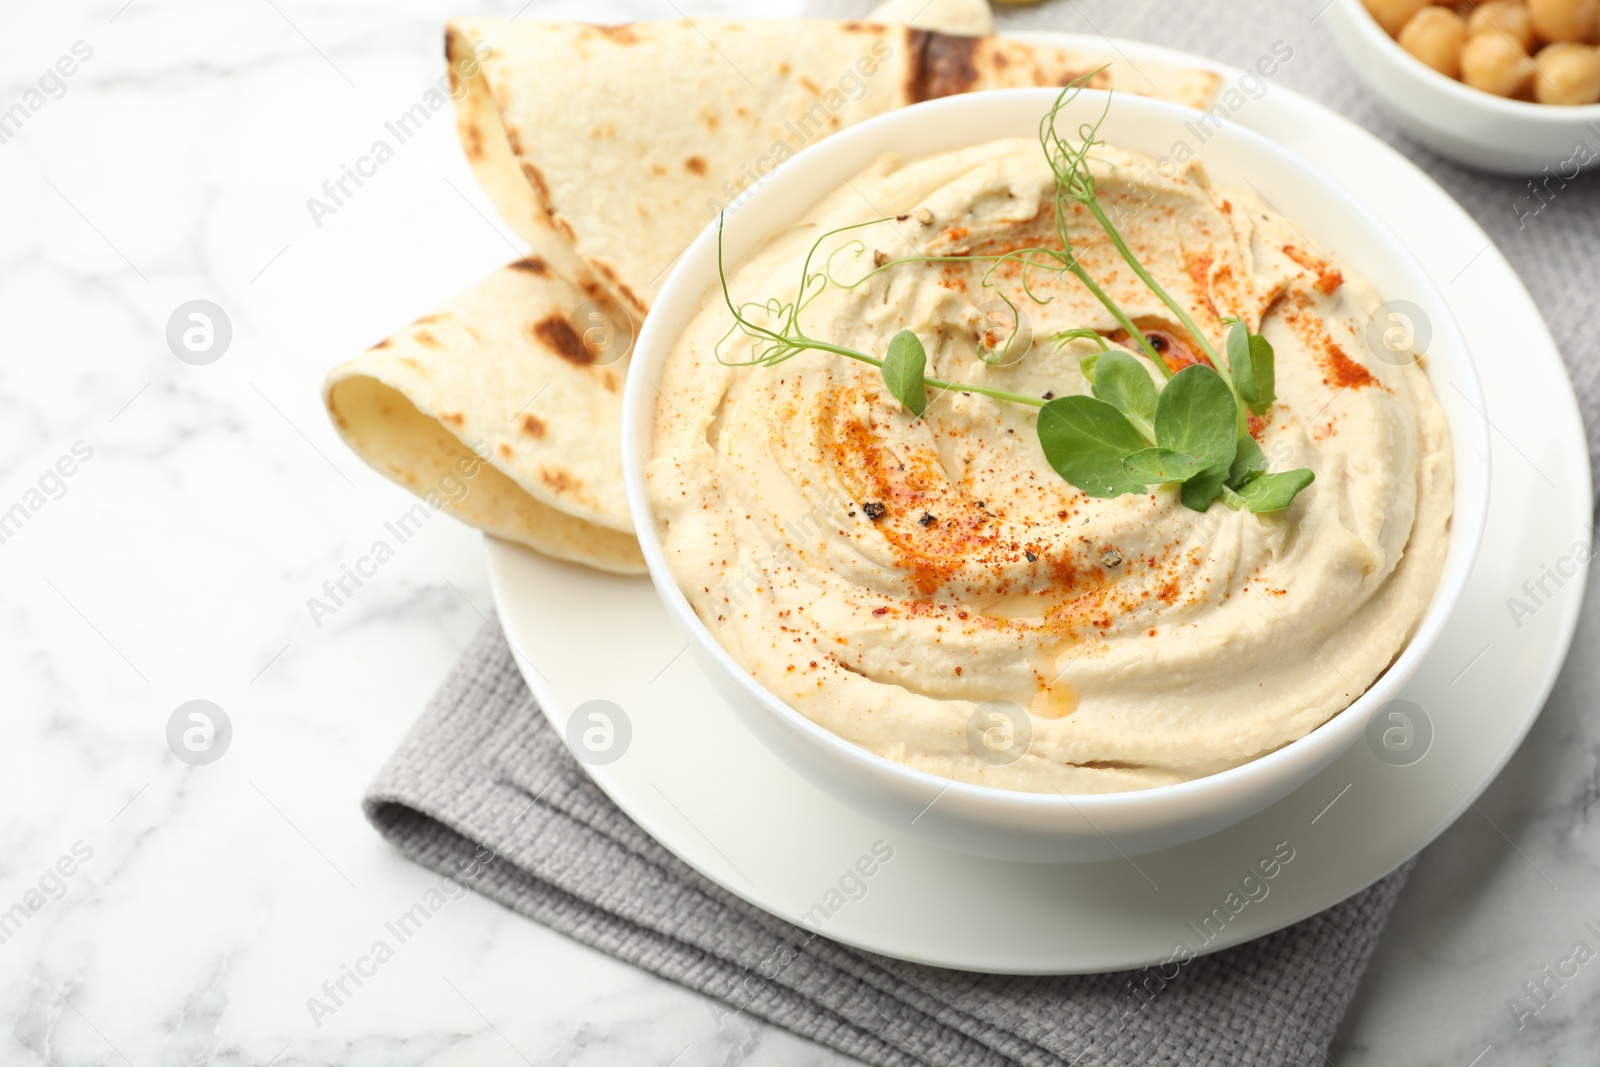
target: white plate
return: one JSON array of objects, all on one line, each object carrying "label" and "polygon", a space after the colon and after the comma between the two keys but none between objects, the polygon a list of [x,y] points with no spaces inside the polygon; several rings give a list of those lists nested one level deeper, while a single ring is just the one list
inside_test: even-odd
[{"label": "white plate", "polygon": [[[1550,690],[1575,628],[1585,570],[1546,584],[1536,606],[1521,585],[1570,566],[1574,546],[1590,540],[1591,475],[1576,401],[1554,342],[1521,282],[1474,221],[1422,172],[1366,131],[1287,89],[1275,87],[1237,112],[1233,119],[1301,153],[1367,203],[1409,244],[1445,292],[1473,349],[1495,432],[1491,513],[1482,553],[1456,617],[1403,695],[1422,709],[1434,737],[1420,761],[1397,767],[1360,743],[1305,788],[1248,821],[1191,845],[1126,861],[1068,865],[1009,864],[954,854],[856,814],[806,782],[744,730],[698,669],[645,578],[622,579],[572,567],[488,538],[491,577],[500,616],[536,699],[558,730],[586,700],[607,699],[626,711],[633,735],[621,758],[587,771],[620,808],[679,857],[723,887],[773,914],[797,923],[809,913],[827,937],[890,956],[953,968],[1010,973],[1082,973],[1143,966],[1172,957],[1180,942],[1192,952],[1212,951],[1264,935],[1331,906],[1387,874],[1431,841],[1481,793],[1520,743]],[[1236,72],[1193,56],[1131,42],[1116,44],[1131,59]],[[1269,879],[1239,883],[1286,841],[1294,856]],[[850,872],[882,840],[895,854],[867,880]],[[1103,39],[1064,34],[1027,36],[1084,50],[1104,50]],[[1514,595],[1535,610],[1514,619],[1507,599]]]}]

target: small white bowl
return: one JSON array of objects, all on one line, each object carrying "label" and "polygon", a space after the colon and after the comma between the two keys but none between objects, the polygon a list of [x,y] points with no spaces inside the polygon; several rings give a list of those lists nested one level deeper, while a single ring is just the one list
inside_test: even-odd
[{"label": "small white bowl", "polygon": [[1361,0],[1335,0],[1325,15],[1338,47],[1359,79],[1407,133],[1445,157],[1477,169],[1508,175],[1544,175],[1546,171],[1568,181],[1583,167],[1600,160],[1600,104],[1581,106],[1553,106],[1497,97],[1439,73],[1404,50],[1372,17]]},{"label": "small white bowl", "polygon": [[[759,685],[722,647],[685,599],[663,555],[643,476],[651,451],[659,382],[665,359],[717,280],[717,231],[714,223],[688,248],[664,286],[638,338],[623,398],[623,463],[628,502],[654,585],[709,676],[748,727],[780,757],[831,794],[873,819],[967,853],[1017,861],[1074,862],[1134,855],[1187,843],[1243,820],[1308,782],[1363,734],[1371,714],[1397,694],[1433,644],[1462,593],[1481,540],[1488,507],[1489,437],[1481,391],[1465,342],[1443,296],[1414,257],[1372,213],[1309,164],[1258,135],[1226,123],[1197,152],[1221,185],[1251,185],[1321,245],[1330,249],[1389,298],[1402,297],[1421,307],[1433,326],[1427,370],[1449,419],[1455,448],[1456,490],[1449,552],[1440,583],[1415,637],[1385,674],[1353,705],[1307,736],[1248,764],[1187,783],[1132,792],[1076,796],[1015,792],[955,782],[885,760],[819,727]],[[774,172],[726,224],[727,262],[737,264],[769,234],[802,218],[817,202],[886,151],[914,158],[1012,136],[1033,137],[1056,91],[1027,88],[948,97],[880,116],[817,143]],[[1193,110],[1132,96],[1116,96],[1101,132],[1109,143],[1159,156],[1192,139]],[[1062,113],[1063,130],[1098,116],[1105,94],[1086,92]]]}]

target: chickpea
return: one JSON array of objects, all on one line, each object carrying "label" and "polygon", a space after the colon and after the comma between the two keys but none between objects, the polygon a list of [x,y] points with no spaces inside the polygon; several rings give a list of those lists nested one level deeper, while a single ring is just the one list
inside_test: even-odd
[{"label": "chickpea", "polygon": [[1517,95],[1527,84],[1534,74],[1534,63],[1514,42],[1496,33],[1488,33],[1470,37],[1461,51],[1462,78],[1470,86],[1497,95],[1507,97]]},{"label": "chickpea", "polygon": [[1526,6],[1518,0],[1491,0],[1472,11],[1467,21],[1467,33],[1473,36],[1487,32],[1498,32],[1515,40],[1525,52],[1532,53],[1535,43],[1535,35],[1532,19]]},{"label": "chickpea", "polygon": [[1587,42],[1593,39],[1600,20],[1600,0],[1529,0],[1529,11],[1535,32],[1547,43],[1562,42]]},{"label": "chickpea", "polygon": [[1392,37],[1397,36],[1406,23],[1424,8],[1430,5],[1430,0],[1364,0],[1365,6],[1382,28]]},{"label": "chickpea", "polygon": [[1587,105],[1600,101],[1600,49],[1567,42],[1547,45],[1533,58],[1537,73],[1534,85],[1536,99],[1541,103],[1555,105]]},{"label": "chickpea", "polygon": [[1467,38],[1465,22],[1455,12],[1445,7],[1432,6],[1422,10],[1406,23],[1397,40],[1405,50],[1433,69],[1451,78],[1459,78],[1461,69],[1461,52]]}]

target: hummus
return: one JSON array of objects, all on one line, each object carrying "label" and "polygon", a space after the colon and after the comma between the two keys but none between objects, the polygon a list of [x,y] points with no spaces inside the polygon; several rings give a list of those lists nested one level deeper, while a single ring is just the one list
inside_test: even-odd
[{"label": "hummus", "polygon": [[[881,757],[951,779],[1014,790],[1077,793],[1135,790],[1194,779],[1249,761],[1307,734],[1359,697],[1406,646],[1429,602],[1446,557],[1454,477],[1448,426],[1419,359],[1371,347],[1367,322],[1381,298],[1252,193],[1214,187],[1197,166],[1167,178],[1145,157],[1107,147],[1096,152],[1101,201],[1138,257],[1221,352],[1229,316],[1238,316],[1276,348],[1277,405],[1250,426],[1275,470],[1309,467],[1317,478],[1286,511],[1261,515],[1215,503],[1204,514],[1183,507],[1175,485],[1107,500],[1087,497],[1048,466],[1032,426],[1038,409],[955,390],[934,396],[919,420],[891,396],[875,366],[812,350],[773,366],[727,366],[756,352],[714,290],[666,360],[646,481],[670,571],[712,633],[759,683],[818,724]],[[1005,304],[982,283],[989,263],[902,262],[861,281],[884,258],[990,254],[1054,243],[1053,178],[1035,141],[1007,140],[913,161],[883,158],[729,275],[735,301],[794,300],[803,258],[821,233],[884,215],[897,219],[827,238],[812,265],[831,263],[832,280],[800,313],[806,335],[881,357],[897,331],[912,329],[928,349],[927,375],[1041,397],[1089,391],[1078,361],[1093,341],[1055,345],[1047,335],[1084,326],[1121,343],[1113,316],[1070,274],[1030,270],[1027,295],[1014,262],[991,277],[1030,324],[1002,367],[980,360],[978,342]],[[1082,264],[1175,364],[1195,347],[1161,302],[1134,275],[1081,207],[1068,228]]]}]

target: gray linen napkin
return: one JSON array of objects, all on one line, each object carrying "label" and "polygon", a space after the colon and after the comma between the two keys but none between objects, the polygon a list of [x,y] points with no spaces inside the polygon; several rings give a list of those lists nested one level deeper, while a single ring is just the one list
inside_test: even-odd
[{"label": "gray linen napkin", "polygon": [[1406,876],[1403,870],[1312,919],[1257,941],[1191,962],[1172,977],[1155,969],[1079,977],[1028,978],[960,973],[895,961],[841,946],[755,909],[707,881],[643,832],[593,785],[535,706],[498,629],[485,626],[371,789],[363,805],[374,826],[411,858],[586,944],[726,1002],[729,1012],[747,1012],[881,1067],[1024,1065],[1267,1067],[1320,1062]]}]

